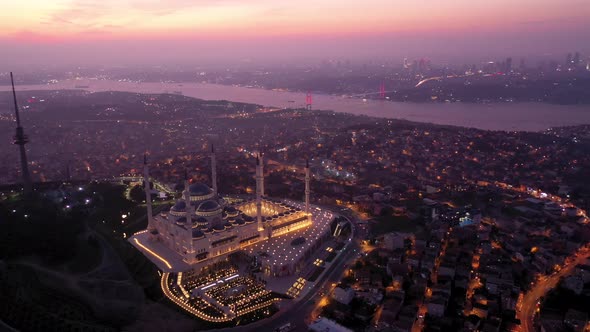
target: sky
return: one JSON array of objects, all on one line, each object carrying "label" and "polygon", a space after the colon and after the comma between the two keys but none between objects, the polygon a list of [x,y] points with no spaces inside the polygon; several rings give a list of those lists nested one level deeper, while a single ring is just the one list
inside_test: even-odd
[{"label": "sky", "polygon": [[3,65],[73,64],[125,65],[130,64],[187,63],[203,61],[278,61],[327,58],[354,59],[421,57],[448,59],[483,58],[487,56],[556,56],[575,51],[590,53],[590,1],[584,0],[281,0],[0,0],[0,60]]}]

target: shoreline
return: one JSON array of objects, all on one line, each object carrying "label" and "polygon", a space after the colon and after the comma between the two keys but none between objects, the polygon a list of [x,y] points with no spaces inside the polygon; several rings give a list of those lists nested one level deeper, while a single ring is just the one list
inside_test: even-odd
[{"label": "shoreline", "polygon": [[[590,105],[568,105],[533,102],[478,103],[472,102],[403,102],[387,100],[366,99],[326,94],[314,94],[313,109],[380,118],[405,120],[413,122],[497,131],[542,132],[550,128],[565,127],[590,124]],[[305,108],[305,93],[279,90],[271,90],[252,87],[206,83],[181,83],[117,81],[97,79],[79,79],[39,85],[17,85],[17,92],[69,90],[95,92],[106,92],[111,91],[150,94],[173,94],[205,100],[220,100],[259,105],[267,107],[298,109]],[[0,91],[10,91],[10,86],[0,85]]]}]

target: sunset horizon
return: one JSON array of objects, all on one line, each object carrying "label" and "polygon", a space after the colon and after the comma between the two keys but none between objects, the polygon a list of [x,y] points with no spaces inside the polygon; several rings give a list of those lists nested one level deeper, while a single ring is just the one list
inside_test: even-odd
[{"label": "sunset horizon", "polygon": [[[369,0],[362,3],[327,1],[274,2],[265,0],[258,0],[245,3],[233,0],[215,1],[104,1],[99,3],[85,0],[53,2],[39,0],[3,4],[4,8],[0,23],[0,45],[7,48],[7,62],[23,63],[23,56],[30,57],[31,63],[39,64],[42,60],[30,52],[36,49],[54,53],[58,63],[61,52],[72,52],[80,55],[76,58],[63,57],[73,61],[88,56],[99,54],[112,58],[112,64],[131,62],[126,53],[140,51],[145,53],[146,62],[155,63],[161,61],[187,58],[188,54],[217,59],[220,51],[233,53],[232,59],[248,57],[266,59],[270,53],[274,58],[331,57],[366,58],[408,55],[419,56],[442,56],[441,46],[451,45],[463,55],[476,57],[498,53],[500,47],[509,52],[524,56],[528,53],[556,53],[577,45],[577,37],[590,34],[590,24],[587,19],[590,12],[590,3],[583,1],[522,1],[515,3],[504,0],[492,4],[483,2],[458,1],[451,3],[428,2],[420,4],[402,1]],[[167,47],[176,54],[176,58],[164,57],[150,53],[152,47],[160,48]],[[302,45],[315,51],[300,51]],[[239,44],[239,50],[233,52],[235,43]],[[272,47],[282,48],[281,53]]]}]

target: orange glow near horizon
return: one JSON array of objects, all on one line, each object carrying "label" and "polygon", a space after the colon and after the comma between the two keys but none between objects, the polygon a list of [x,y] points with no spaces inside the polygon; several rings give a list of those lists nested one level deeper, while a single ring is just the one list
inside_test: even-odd
[{"label": "orange glow near horizon", "polygon": [[427,0],[417,3],[395,0],[368,0],[361,2],[329,0],[312,1],[230,0],[219,1],[195,0],[104,0],[100,1],[84,0],[50,1],[39,0],[3,3],[3,11],[0,15],[0,38],[28,42],[46,42],[102,40],[209,38],[262,38],[282,36],[339,36],[384,34],[391,33],[408,34],[442,32],[468,33],[477,30],[542,30],[565,25],[586,25],[585,21],[590,13],[590,2],[573,0],[556,1],[548,0],[521,0],[517,2],[505,0],[491,2],[461,0],[446,2]]}]

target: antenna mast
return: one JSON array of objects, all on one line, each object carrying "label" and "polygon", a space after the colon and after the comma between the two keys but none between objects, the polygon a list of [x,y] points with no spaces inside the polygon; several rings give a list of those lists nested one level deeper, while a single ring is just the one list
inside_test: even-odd
[{"label": "antenna mast", "polygon": [[28,165],[25,146],[29,142],[28,137],[24,134],[24,130],[21,125],[20,118],[15,89],[13,75],[10,71],[10,76],[11,80],[13,96],[17,126],[16,129],[16,134],[14,137],[14,144],[19,145],[21,165],[21,170],[23,181],[24,194],[29,196],[32,192],[32,184],[30,174],[28,169]]}]

